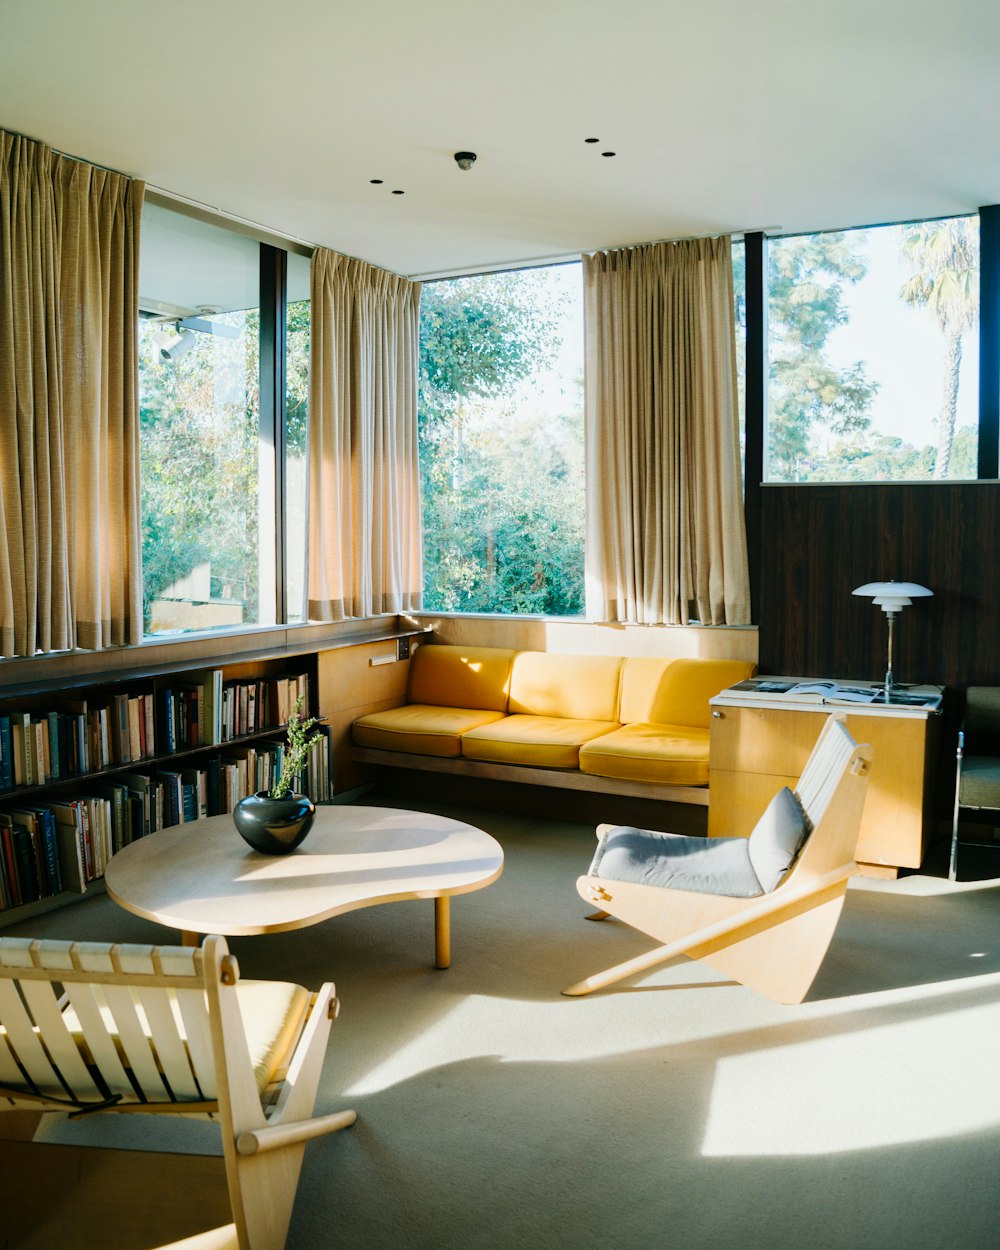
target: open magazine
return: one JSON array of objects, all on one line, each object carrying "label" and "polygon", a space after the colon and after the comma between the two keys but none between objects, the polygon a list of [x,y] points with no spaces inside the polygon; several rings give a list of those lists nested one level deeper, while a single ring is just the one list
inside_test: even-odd
[{"label": "open magazine", "polygon": [[881,687],[857,686],[830,680],[808,680],[796,681],[773,679],[749,679],[734,685],[730,689],[743,695],[766,697],[788,697],[803,701],[816,702],[831,701],[863,704],[876,702],[882,692]]}]

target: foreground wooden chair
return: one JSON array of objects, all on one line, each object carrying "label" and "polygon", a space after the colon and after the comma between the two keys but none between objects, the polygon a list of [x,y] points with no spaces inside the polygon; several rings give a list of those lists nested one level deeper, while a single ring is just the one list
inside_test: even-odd
[{"label": "foreground wooden chair", "polygon": [[[564,995],[583,995],[652,968],[680,954],[704,961],[730,977],[781,1003],[802,1002],[821,964],[838,922],[850,876],[857,872],[854,859],[872,749],[856,744],[841,721],[831,716],[821,732],[794,793],[781,791],[748,839],[689,839],[640,830],[600,826],[600,847],[590,873],[576,882],[580,896],[602,908],[592,920],[613,916],[658,939],[664,945],[564,989]],[[801,821],[794,839],[787,838],[784,864],[774,853],[774,827],[794,811]],[[756,837],[767,858],[762,871],[773,876],[762,884],[751,867],[751,847]],[[806,840],[795,856],[801,834]]]},{"label": "foreground wooden chair", "polygon": [[6,1113],[35,1112],[31,1133],[44,1112],[93,1113],[166,1113],[218,1120],[221,1132],[229,1197],[240,1250],[280,1250],[285,1244],[306,1140],[353,1124],[355,1111],[311,1117],[329,1033],[339,1005],[330,982],[313,995],[299,986],[276,982],[239,982],[238,966],[222,937],[207,937],[200,949],[0,938],[0,1130]]}]

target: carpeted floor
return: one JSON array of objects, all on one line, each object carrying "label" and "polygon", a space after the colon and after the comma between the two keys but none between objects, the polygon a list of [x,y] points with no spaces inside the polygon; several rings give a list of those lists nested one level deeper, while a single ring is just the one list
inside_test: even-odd
[{"label": "carpeted floor", "polygon": [[[453,968],[433,969],[432,904],[410,902],[360,911],[296,933],[231,941],[245,976],[336,982],[344,1009],[333,1033],[317,1111],[357,1107],[356,1127],[309,1144],[289,1242],[290,1250],[597,1250],[832,1250],[871,1246],[885,1250],[977,1250],[1000,1245],[1000,1198],[996,1179],[1000,1131],[1000,880],[951,884],[937,876],[853,881],[833,946],[805,1005],[780,1007],[688,960],[587,999],[563,999],[559,988],[653,944],[617,923],[589,924],[573,883],[590,862],[593,828],[470,809],[439,809],[490,830],[505,847],[506,870],[495,886],[453,901]],[[88,1123],[45,1122],[48,1139],[164,1149],[212,1146],[212,1126],[91,1119]],[[97,898],[8,932],[82,939],[172,941],[176,936]]]}]

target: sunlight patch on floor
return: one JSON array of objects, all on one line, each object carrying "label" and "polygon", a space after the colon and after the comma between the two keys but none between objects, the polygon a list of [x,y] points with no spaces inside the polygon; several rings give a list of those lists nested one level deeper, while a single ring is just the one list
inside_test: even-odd
[{"label": "sunlight patch on floor", "polygon": [[991,1128],[1000,1123],[1000,1068],[982,1048],[982,1039],[1000,1033],[1000,1003],[992,1003],[732,1056],[717,1064],[702,1151],[705,1157],[741,1157],[819,1155],[938,1139]]}]

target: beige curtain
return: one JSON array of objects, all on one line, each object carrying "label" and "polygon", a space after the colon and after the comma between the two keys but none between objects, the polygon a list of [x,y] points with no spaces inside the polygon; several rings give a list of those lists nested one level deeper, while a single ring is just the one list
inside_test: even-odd
[{"label": "beige curtain", "polygon": [[418,609],[422,585],[422,554],[417,433],[417,378],[419,285],[360,261],[318,248],[312,258],[311,283],[312,309],[310,397],[308,614],[311,619],[332,620]]},{"label": "beige curtain", "polygon": [[659,624],[744,624],[750,621],[748,569],[741,482],[730,239],[722,238],[620,249],[584,257],[586,357],[587,511],[587,612],[592,619]]},{"label": "beige curtain", "polygon": [[43,145],[0,131],[0,654],[7,656],[77,647],[94,648],[140,641],[142,624],[138,473],[137,280],[139,230],[144,184],[58,155]]}]

